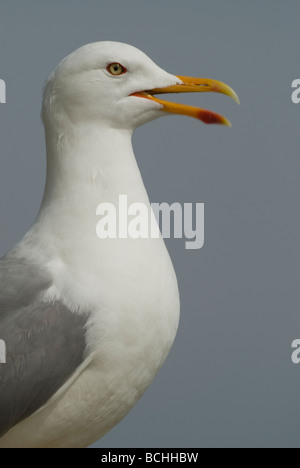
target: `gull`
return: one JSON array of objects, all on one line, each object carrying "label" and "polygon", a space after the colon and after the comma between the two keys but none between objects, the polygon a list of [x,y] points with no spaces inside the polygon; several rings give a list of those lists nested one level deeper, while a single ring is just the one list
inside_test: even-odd
[{"label": "gull", "polygon": [[131,139],[134,129],[167,113],[188,115],[208,123],[230,124],[227,119],[210,111],[162,100],[154,95],[182,92],[219,92],[238,100],[237,96],[229,86],[214,80],[177,76],[167,73],[139,50],[126,44],[106,41],[84,45],[63,59],[47,80],[44,89],[41,115],[45,130],[47,173],[43,200],[35,222],[27,234],[0,262],[0,338],[6,347],[6,360],[0,364],[0,448],[85,448],[102,437],[128,413],[149,385],[164,362],[174,341],[178,325],[180,304],[176,276],[162,237],[145,239],[137,238],[99,239],[96,234],[96,207],[102,202],[113,203],[117,208],[119,196],[126,194],[129,203],[142,203],[152,211],[132,148]]}]

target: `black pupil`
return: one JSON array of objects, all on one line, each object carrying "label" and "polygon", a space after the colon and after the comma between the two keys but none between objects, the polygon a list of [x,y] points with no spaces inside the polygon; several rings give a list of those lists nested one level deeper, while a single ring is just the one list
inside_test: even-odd
[{"label": "black pupil", "polygon": [[119,67],[117,64],[114,68],[115,73],[116,72],[119,71]]}]

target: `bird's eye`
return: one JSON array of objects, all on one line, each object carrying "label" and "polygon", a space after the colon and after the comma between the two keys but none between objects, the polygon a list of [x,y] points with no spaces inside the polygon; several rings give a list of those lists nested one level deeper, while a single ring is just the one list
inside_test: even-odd
[{"label": "bird's eye", "polygon": [[117,76],[115,75],[120,75],[126,73],[127,71],[127,69],[125,67],[118,63],[112,63],[107,66],[107,71],[111,74]]}]

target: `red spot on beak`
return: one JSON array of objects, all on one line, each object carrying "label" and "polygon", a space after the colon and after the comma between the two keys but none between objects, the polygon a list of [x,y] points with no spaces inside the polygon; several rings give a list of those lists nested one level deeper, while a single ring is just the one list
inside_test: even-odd
[{"label": "red spot on beak", "polygon": [[199,110],[198,114],[198,118],[202,121],[207,124],[224,124],[224,120],[226,120],[222,116],[213,112],[204,110]]}]

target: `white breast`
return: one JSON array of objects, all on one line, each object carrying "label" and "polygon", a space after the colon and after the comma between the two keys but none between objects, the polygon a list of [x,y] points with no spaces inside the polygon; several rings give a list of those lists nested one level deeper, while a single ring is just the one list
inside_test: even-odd
[{"label": "white breast", "polygon": [[[121,258],[118,270],[113,263],[103,279],[99,279],[97,294],[97,279],[90,277],[84,284],[84,278],[78,277],[78,290],[84,303],[84,287],[88,294],[92,287],[94,301],[98,294],[99,306],[93,311],[89,324],[87,338],[91,353],[85,366],[52,399],[49,403],[30,418],[14,427],[2,440],[3,446],[62,447],[86,447],[101,437],[124,417],[149,385],[166,358],[176,334],[179,316],[179,298],[175,274],[163,241],[159,239],[130,242],[123,242],[119,247],[124,253],[125,261]],[[136,251],[130,266],[127,267],[126,282],[124,275],[125,264],[128,260],[128,253],[132,248]],[[149,255],[158,259],[154,269],[152,262],[148,263]],[[65,295],[68,285],[61,283],[61,291]],[[71,291],[74,287],[74,276],[70,275],[72,282]]]}]

